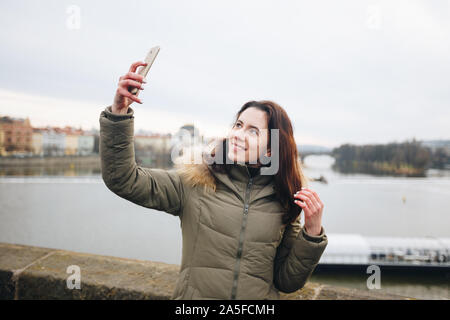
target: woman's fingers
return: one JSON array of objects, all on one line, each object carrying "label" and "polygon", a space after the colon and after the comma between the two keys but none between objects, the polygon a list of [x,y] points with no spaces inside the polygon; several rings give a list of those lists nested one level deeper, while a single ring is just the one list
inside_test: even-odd
[{"label": "woman's fingers", "polygon": [[127,89],[121,86],[117,89],[119,94],[132,100],[141,104],[142,104],[142,101],[134,95],[130,93]]},{"label": "woman's fingers", "polygon": [[[126,112],[129,106],[132,102],[136,102],[142,104],[142,102],[137,96],[140,92],[139,90],[143,90],[143,83],[145,83],[142,75],[135,72],[139,66],[145,66],[148,64],[141,61],[137,61],[132,64],[129,69],[129,72],[119,78],[119,84],[118,84],[112,107],[112,111],[115,113],[119,113],[123,114],[124,110]],[[132,88],[137,88],[139,89],[136,94],[134,95],[129,92]]]},{"label": "woman's fingers", "polygon": [[128,73],[123,76],[122,75],[119,79],[119,83],[122,80],[128,79],[137,80],[135,81],[146,83],[143,76],[139,74],[131,72],[128,72]]},{"label": "woman's fingers", "polygon": [[310,193],[315,200],[318,205],[316,205],[320,208],[324,208],[322,207],[324,206],[321,200],[320,199],[320,198],[316,192],[310,189],[306,188],[305,188],[301,190],[307,192],[305,193]]},{"label": "woman's fingers", "polygon": [[316,210],[317,208],[317,206],[314,199],[311,199],[311,197],[306,195],[302,193],[300,193],[296,195],[295,198],[303,200],[303,202],[307,204],[308,208],[312,210]]},{"label": "woman's fingers", "polygon": [[299,200],[295,200],[294,202],[303,209],[304,212],[306,217],[310,217],[312,213],[311,209],[309,208],[307,204]]},{"label": "woman's fingers", "polygon": [[299,200],[294,200],[296,204],[297,204],[304,210],[305,214],[305,227],[308,226],[308,230],[316,230],[315,226],[320,225],[321,216],[322,214],[323,204],[315,191],[306,188],[302,188],[302,190],[293,195],[295,199],[299,199],[303,200],[303,202]]},{"label": "woman's fingers", "polygon": [[121,87],[127,89],[130,87],[135,87],[139,89],[144,90],[143,85],[141,82],[136,81],[129,79],[124,79],[126,80],[121,80],[119,83],[119,87]]},{"label": "woman's fingers", "polygon": [[320,207],[319,206],[319,205],[316,201],[315,197],[313,196],[311,192],[305,191],[305,189],[303,189],[295,194],[294,197],[295,198],[303,200],[309,204],[310,208]]},{"label": "woman's fingers", "polygon": [[324,206],[317,193],[310,189],[306,188],[302,188],[302,190],[294,194],[294,198],[299,200],[294,200],[296,204],[303,208],[305,212],[305,217],[312,217],[317,215],[321,213]]},{"label": "woman's fingers", "polygon": [[136,61],[138,62],[134,62],[130,67],[129,72],[135,73],[137,68],[140,66],[144,66],[148,64],[147,63],[140,61]]},{"label": "woman's fingers", "polygon": [[303,188],[303,189],[295,194],[294,197],[296,197],[301,194],[305,195],[313,202],[315,207],[319,209],[323,208],[323,204],[316,192],[315,192],[312,190],[305,188]]}]

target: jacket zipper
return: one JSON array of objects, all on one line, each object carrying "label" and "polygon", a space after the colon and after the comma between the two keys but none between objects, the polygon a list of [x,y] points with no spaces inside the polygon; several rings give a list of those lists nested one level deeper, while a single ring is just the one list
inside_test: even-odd
[{"label": "jacket zipper", "polygon": [[240,265],[243,247],[243,244],[246,227],[249,207],[249,198],[250,192],[252,185],[252,177],[250,177],[246,189],[244,203],[244,207],[243,218],[241,228],[238,248],[235,267],[234,274],[232,289],[231,294],[231,300],[236,300],[237,286],[239,275]]}]

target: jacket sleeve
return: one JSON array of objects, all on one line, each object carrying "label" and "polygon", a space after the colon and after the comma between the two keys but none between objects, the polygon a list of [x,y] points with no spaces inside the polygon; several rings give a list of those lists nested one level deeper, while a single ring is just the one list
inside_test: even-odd
[{"label": "jacket sleeve", "polygon": [[99,149],[101,161],[101,168],[103,181],[110,190],[119,196],[138,205],[166,212],[176,216],[180,216],[184,202],[184,187],[178,174],[175,170],[167,170],[155,168],[145,168],[137,165],[135,160],[134,139],[134,122],[133,109],[129,107],[127,115],[119,115],[111,113],[111,106],[108,106],[100,115],[100,134]]},{"label": "jacket sleeve", "polygon": [[304,286],[316,267],[328,243],[328,240],[322,225],[320,236],[315,236],[307,234],[304,228],[300,224],[300,215],[295,221],[287,225],[281,242],[278,248],[274,262],[274,285],[280,292],[290,293],[302,288]]}]

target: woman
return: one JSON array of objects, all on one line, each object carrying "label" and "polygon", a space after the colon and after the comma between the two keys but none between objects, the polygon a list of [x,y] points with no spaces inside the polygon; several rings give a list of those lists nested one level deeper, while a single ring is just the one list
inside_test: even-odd
[{"label": "woman", "polygon": [[[304,187],[306,180],[302,174],[290,120],[283,109],[272,101],[249,102],[241,108],[229,136],[216,145],[210,154],[202,154],[201,161],[192,161],[192,157],[178,159],[176,169],[167,170],[138,167],[135,161],[133,141],[134,129],[133,110],[128,106],[133,102],[143,103],[138,97],[130,94],[127,88],[134,87],[143,90],[144,79],[135,70],[146,63],[137,62],[132,64],[128,73],[120,78],[113,105],[106,108],[100,115],[100,149],[103,180],[108,188],[121,197],[142,206],[163,211],[179,217],[182,230],[182,259],[179,277],[171,299],[279,299],[279,291],[290,293],[302,288],[314,270],[328,242],[321,223],[323,204],[315,192]],[[261,159],[273,156],[279,162],[277,172],[269,175],[261,173],[269,164],[263,165]],[[278,128],[279,150],[271,150],[272,144],[270,131]],[[305,213],[304,227],[300,226],[300,214],[303,209]]]}]

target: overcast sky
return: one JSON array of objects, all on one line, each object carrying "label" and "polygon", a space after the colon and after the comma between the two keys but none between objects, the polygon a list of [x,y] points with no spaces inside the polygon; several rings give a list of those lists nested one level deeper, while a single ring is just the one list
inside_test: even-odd
[{"label": "overcast sky", "polygon": [[271,99],[286,109],[293,123],[297,144],[317,144],[332,147],[345,143],[382,143],[418,139],[450,139],[450,0],[328,1],[206,1],[30,1],[0,1],[0,115],[30,118],[33,126],[54,125],[71,125],[85,128],[98,127],[99,113],[112,102],[119,77],[127,72],[131,63],[143,59],[150,48],[159,44],[161,50],[147,78],[148,82],[140,96],[145,104],[135,104],[135,128],[173,134],[184,123],[194,123],[205,136],[216,136],[226,134],[238,109],[248,100]]}]

